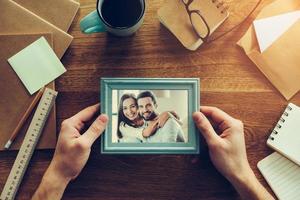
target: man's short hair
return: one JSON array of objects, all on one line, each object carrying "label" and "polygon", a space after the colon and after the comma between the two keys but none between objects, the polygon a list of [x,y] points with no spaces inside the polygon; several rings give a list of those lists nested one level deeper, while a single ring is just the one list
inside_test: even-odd
[{"label": "man's short hair", "polygon": [[157,104],[156,96],[152,93],[154,92],[148,91],[144,91],[142,92],[137,96],[137,100],[140,100],[138,99],[143,98],[150,97],[155,105]]}]

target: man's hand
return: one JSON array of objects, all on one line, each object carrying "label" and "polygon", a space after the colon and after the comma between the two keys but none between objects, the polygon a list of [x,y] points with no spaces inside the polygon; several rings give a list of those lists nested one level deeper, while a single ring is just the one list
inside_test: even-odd
[{"label": "man's hand", "polygon": [[95,114],[99,111],[99,104],[91,106],[81,111],[72,117],[63,121],[56,148],[54,155],[49,167],[46,172],[38,189],[32,199],[60,199],[69,181],[77,177],[85,165],[89,157],[92,145],[97,138],[103,133],[108,121],[108,117],[105,115],[99,115],[85,133],[81,134],[81,132],[87,122],[91,120]]},{"label": "man's hand", "polygon": [[220,173],[224,175],[235,187],[242,196],[246,199],[274,199],[261,185],[256,178],[251,168],[247,159],[244,135],[244,131],[242,122],[228,115],[228,114],[217,108],[204,106],[199,110],[202,112],[196,112],[192,115],[196,125],[204,137],[208,145],[210,157],[213,163]]}]

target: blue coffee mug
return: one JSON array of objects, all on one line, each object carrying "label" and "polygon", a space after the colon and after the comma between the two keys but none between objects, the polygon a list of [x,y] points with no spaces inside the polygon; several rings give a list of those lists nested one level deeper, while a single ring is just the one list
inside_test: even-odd
[{"label": "blue coffee mug", "polygon": [[[134,23],[128,26],[113,26],[115,25],[109,23],[107,19],[103,16],[103,7],[104,2],[108,1],[112,1],[110,0],[98,0],[97,3],[97,9],[85,16],[80,22],[80,27],[82,32],[87,34],[103,32],[109,32],[117,36],[128,36],[136,32],[141,26],[142,25],[145,13],[145,0],[130,0],[140,4],[140,8],[138,11],[137,16],[139,16],[135,19]],[[129,3],[129,0],[119,0],[124,2],[128,1]],[[111,15],[117,14],[115,15],[119,14],[116,12]],[[128,9],[128,13],[132,12]],[[117,0],[114,1],[117,2]]]}]

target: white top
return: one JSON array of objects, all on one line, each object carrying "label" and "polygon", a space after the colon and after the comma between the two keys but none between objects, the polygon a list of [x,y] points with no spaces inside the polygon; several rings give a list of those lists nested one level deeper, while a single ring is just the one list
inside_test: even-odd
[{"label": "white top", "polygon": [[137,128],[128,125],[123,122],[121,122],[119,126],[120,131],[123,137],[119,140],[120,142],[135,143],[140,143],[145,142],[145,138],[143,137],[142,133],[145,127],[144,125],[140,127],[135,127]]}]

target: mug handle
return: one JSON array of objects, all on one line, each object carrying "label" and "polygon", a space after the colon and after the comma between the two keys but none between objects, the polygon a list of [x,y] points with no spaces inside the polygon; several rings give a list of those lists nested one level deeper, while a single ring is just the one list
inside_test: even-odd
[{"label": "mug handle", "polygon": [[99,17],[99,16],[96,9],[95,11],[94,11],[90,13],[86,16],[80,21],[80,28],[83,33],[87,34],[99,32],[104,32],[106,31],[105,27],[103,23]]}]

